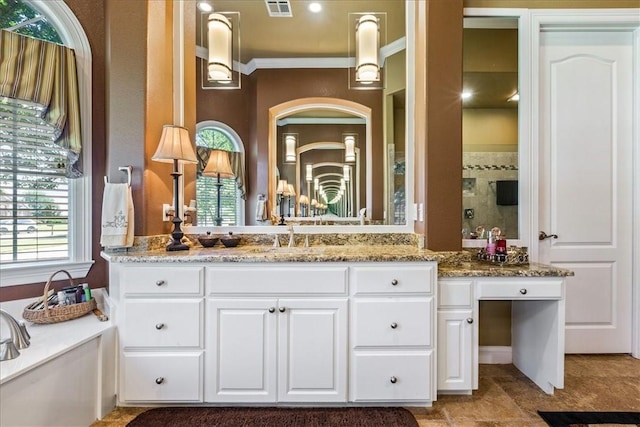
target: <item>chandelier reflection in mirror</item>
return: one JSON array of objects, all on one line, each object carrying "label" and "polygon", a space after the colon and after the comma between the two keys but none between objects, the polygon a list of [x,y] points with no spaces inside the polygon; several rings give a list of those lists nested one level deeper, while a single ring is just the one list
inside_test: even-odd
[{"label": "chandelier reflection in mirror", "polygon": [[240,57],[240,12],[216,12],[214,13],[201,13],[202,29],[207,33],[202,35],[202,41],[207,43],[204,47],[208,49],[207,56],[207,62],[202,61],[202,89],[241,89],[241,76],[239,71]]}]

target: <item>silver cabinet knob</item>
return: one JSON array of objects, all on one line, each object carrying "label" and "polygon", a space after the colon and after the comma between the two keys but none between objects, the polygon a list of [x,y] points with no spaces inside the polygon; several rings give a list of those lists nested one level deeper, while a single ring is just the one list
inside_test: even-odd
[{"label": "silver cabinet knob", "polygon": [[155,325],[155,328],[158,330],[160,330],[164,328],[165,326],[165,324],[163,323],[159,323]]},{"label": "silver cabinet knob", "polygon": [[466,321],[468,324],[472,324],[473,322],[473,318],[467,318]]},{"label": "silver cabinet knob", "polygon": [[392,329],[396,329],[398,326],[399,325],[395,322],[392,322],[394,323],[390,323],[392,324],[390,325]]},{"label": "silver cabinet knob", "polygon": [[390,376],[390,381],[393,385],[394,384],[397,382],[397,377],[393,376],[391,378]]},{"label": "silver cabinet knob", "polygon": [[165,379],[163,377],[159,377],[155,379],[155,383],[159,385],[163,383],[164,383]]},{"label": "silver cabinet knob", "polygon": [[271,307],[268,309],[269,313],[274,313],[275,311],[275,307]]},{"label": "silver cabinet knob", "polygon": [[286,310],[286,308],[284,307],[279,307],[279,309],[278,309],[280,313],[284,313]]},{"label": "silver cabinet knob", "polygon": [[164,280],[158,280],[154,283],[159,287],[165,285],[166,283],[166,281]]},{"label": "silver cabinet knob", "polygon": [[399,283],[397,279],[393,279],[391,282],[392,285],[395,286],[399,284],[397,283]]},{"label": "silver cabinet knob", "polygon": [[523,295],[526,295],[527,293],[527,289],[523,289],[525,288],[521,289],[520,290],[519,292]]}]

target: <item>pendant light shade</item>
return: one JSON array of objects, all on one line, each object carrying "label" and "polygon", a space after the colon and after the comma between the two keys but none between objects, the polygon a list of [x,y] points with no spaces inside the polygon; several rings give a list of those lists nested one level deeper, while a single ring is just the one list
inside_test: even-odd
[{"label": "pendant light shade", "polygon": [[290,163],[296,163],[296,156],[297,134],[284,134],[285,156],[285,162]]},{"label": "pendant light shade", "polygon": [[345,137],[344,135],[345,153],[345,162],[355,162],[356,160],[355,149],[355,136],[353,135],[346,135]]},{"label": "pendant light shade", "polygon": [[208,76],[210,80],[221,82],[231,82],[233,65],[232,60],[232,25],[230,20],[222,14],[216,13],[211,13],[208,19]]},{"label": "pendant light shade", "polygon": [[356,81],[363,83],[371,83],[380,80],[380,69],[378,56],[379,54],[379,24],[378,20],[375,16],[367,14],[361,17],[358,21],[356,25]]}]

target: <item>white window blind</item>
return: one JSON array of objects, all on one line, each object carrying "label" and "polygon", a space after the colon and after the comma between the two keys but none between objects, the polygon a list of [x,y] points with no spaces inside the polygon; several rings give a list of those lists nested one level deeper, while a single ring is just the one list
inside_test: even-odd
[{"label": "white window blind", "polygon": [[42,108],[35,104],[2,97],[0,101],[0,263],[16,263],[69,258],[69,183],[65,175],[66,151],[54,143],[54,129],[39,118]]}]

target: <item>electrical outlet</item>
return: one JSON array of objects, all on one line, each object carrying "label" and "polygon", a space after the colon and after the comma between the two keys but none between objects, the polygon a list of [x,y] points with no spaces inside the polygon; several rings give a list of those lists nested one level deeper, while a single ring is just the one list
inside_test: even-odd
[{"label": "electrical outlet", "polygon": [[170,221],[172,216],[171,213],[173,209],[172,208],[170,204],[163,204],[162,207],[162,213],[163,217],[162,220],[166,222]]},{"label": "electrical outlet", "polygon": [[474,209],[472,208],[465,208],[464,211],[464,218],[467,219],[473,219],[474,217]]}]

